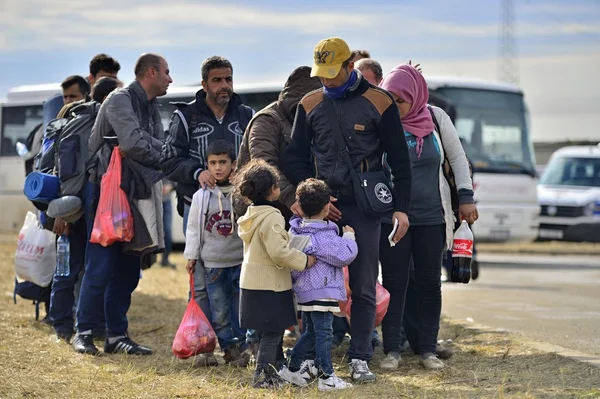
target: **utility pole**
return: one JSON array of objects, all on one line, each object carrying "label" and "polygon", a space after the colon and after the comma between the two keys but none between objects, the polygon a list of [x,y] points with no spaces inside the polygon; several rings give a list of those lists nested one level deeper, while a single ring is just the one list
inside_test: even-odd
[{"label": "utility pole", "polygon": [[513,0],[502,0],[501,15],[501,27],[499,48],[498,69],[498,79],[501,81],[518,85],[519,81],[518,59],[517,58],[515,32],[515,19],[514,4]]}]

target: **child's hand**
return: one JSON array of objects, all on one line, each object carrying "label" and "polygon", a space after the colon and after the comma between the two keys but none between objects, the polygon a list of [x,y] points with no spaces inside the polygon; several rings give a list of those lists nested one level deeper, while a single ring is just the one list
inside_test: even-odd
[{"label": "child's hand", "polygon": [[197,261],[194,259],[189,259],[186,265],[186,270],[189,274],[193,274],[195,271],[195,266]]},{"label": "child's hand", "polygon": [[308,259],[306,269],[311,268],[315,264],[317,260],[315,256],[311,255],[308,255]]},{"label": "child's hand", "polygon": [[352,227],[348,226],[344,226],[343,229],[343,233],[355,233],[355,231]]}]

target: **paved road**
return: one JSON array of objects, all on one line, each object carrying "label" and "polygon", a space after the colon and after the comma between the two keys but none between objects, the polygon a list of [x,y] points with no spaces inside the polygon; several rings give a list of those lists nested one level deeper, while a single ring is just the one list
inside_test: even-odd
[{"label": "paved road", "polygon": [[496,256],[482,254],[479,260],[483,261],[479,280],[466,284],[443,283],[443,313],[454,319],[465,321],[469,318],[476,323],[520,333],[535,341],[542,341],[592,355],[600,356],[600,257]]}]

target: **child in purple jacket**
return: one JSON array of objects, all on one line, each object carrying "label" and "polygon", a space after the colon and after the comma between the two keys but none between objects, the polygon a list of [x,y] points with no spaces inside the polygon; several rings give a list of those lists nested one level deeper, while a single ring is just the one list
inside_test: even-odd
[{"label": "child in purple jacket", "polygon": [[298,304],[298,310],[305,312],[306,320],[305,330],[293,349],[289,365],[283,367],[279,374],[285,380],[299,386],[306,386],[311,377],[310,367],[305,367],[307,355],[315,353],[315,365],[319,372],[318,390],[326,390],[350,388],[351,384],[345,382],[334,374],[331,356],[331,346],[333,335],[332,323],[335,312],[340,312],[338,301],[347,299],[342,268],[350,263],[356,258],[358,250],[353,229],[346,225],[343,229],[343,237],[339,236],[338,226],[325,220],[329,212],[330,202],[330,191],[325,182],[315,179],[308,179],[299,185],[296,192],[297,201],[304,217],[290,220],[291,246],[317,258],[316,264],[311,268],[301,272],[292,271],[293,288]]}]

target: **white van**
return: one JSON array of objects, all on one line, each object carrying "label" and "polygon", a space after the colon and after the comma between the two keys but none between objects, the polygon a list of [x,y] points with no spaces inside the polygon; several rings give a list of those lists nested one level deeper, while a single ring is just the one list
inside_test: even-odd
[{"label": "white van", "polygon": [[552,156],[540,180],[538,187],[538,195],[541,207],[539,238],[543,240],[559,240],[600,242],[600,144],[596,146],[572,146],[559,149]]}]

